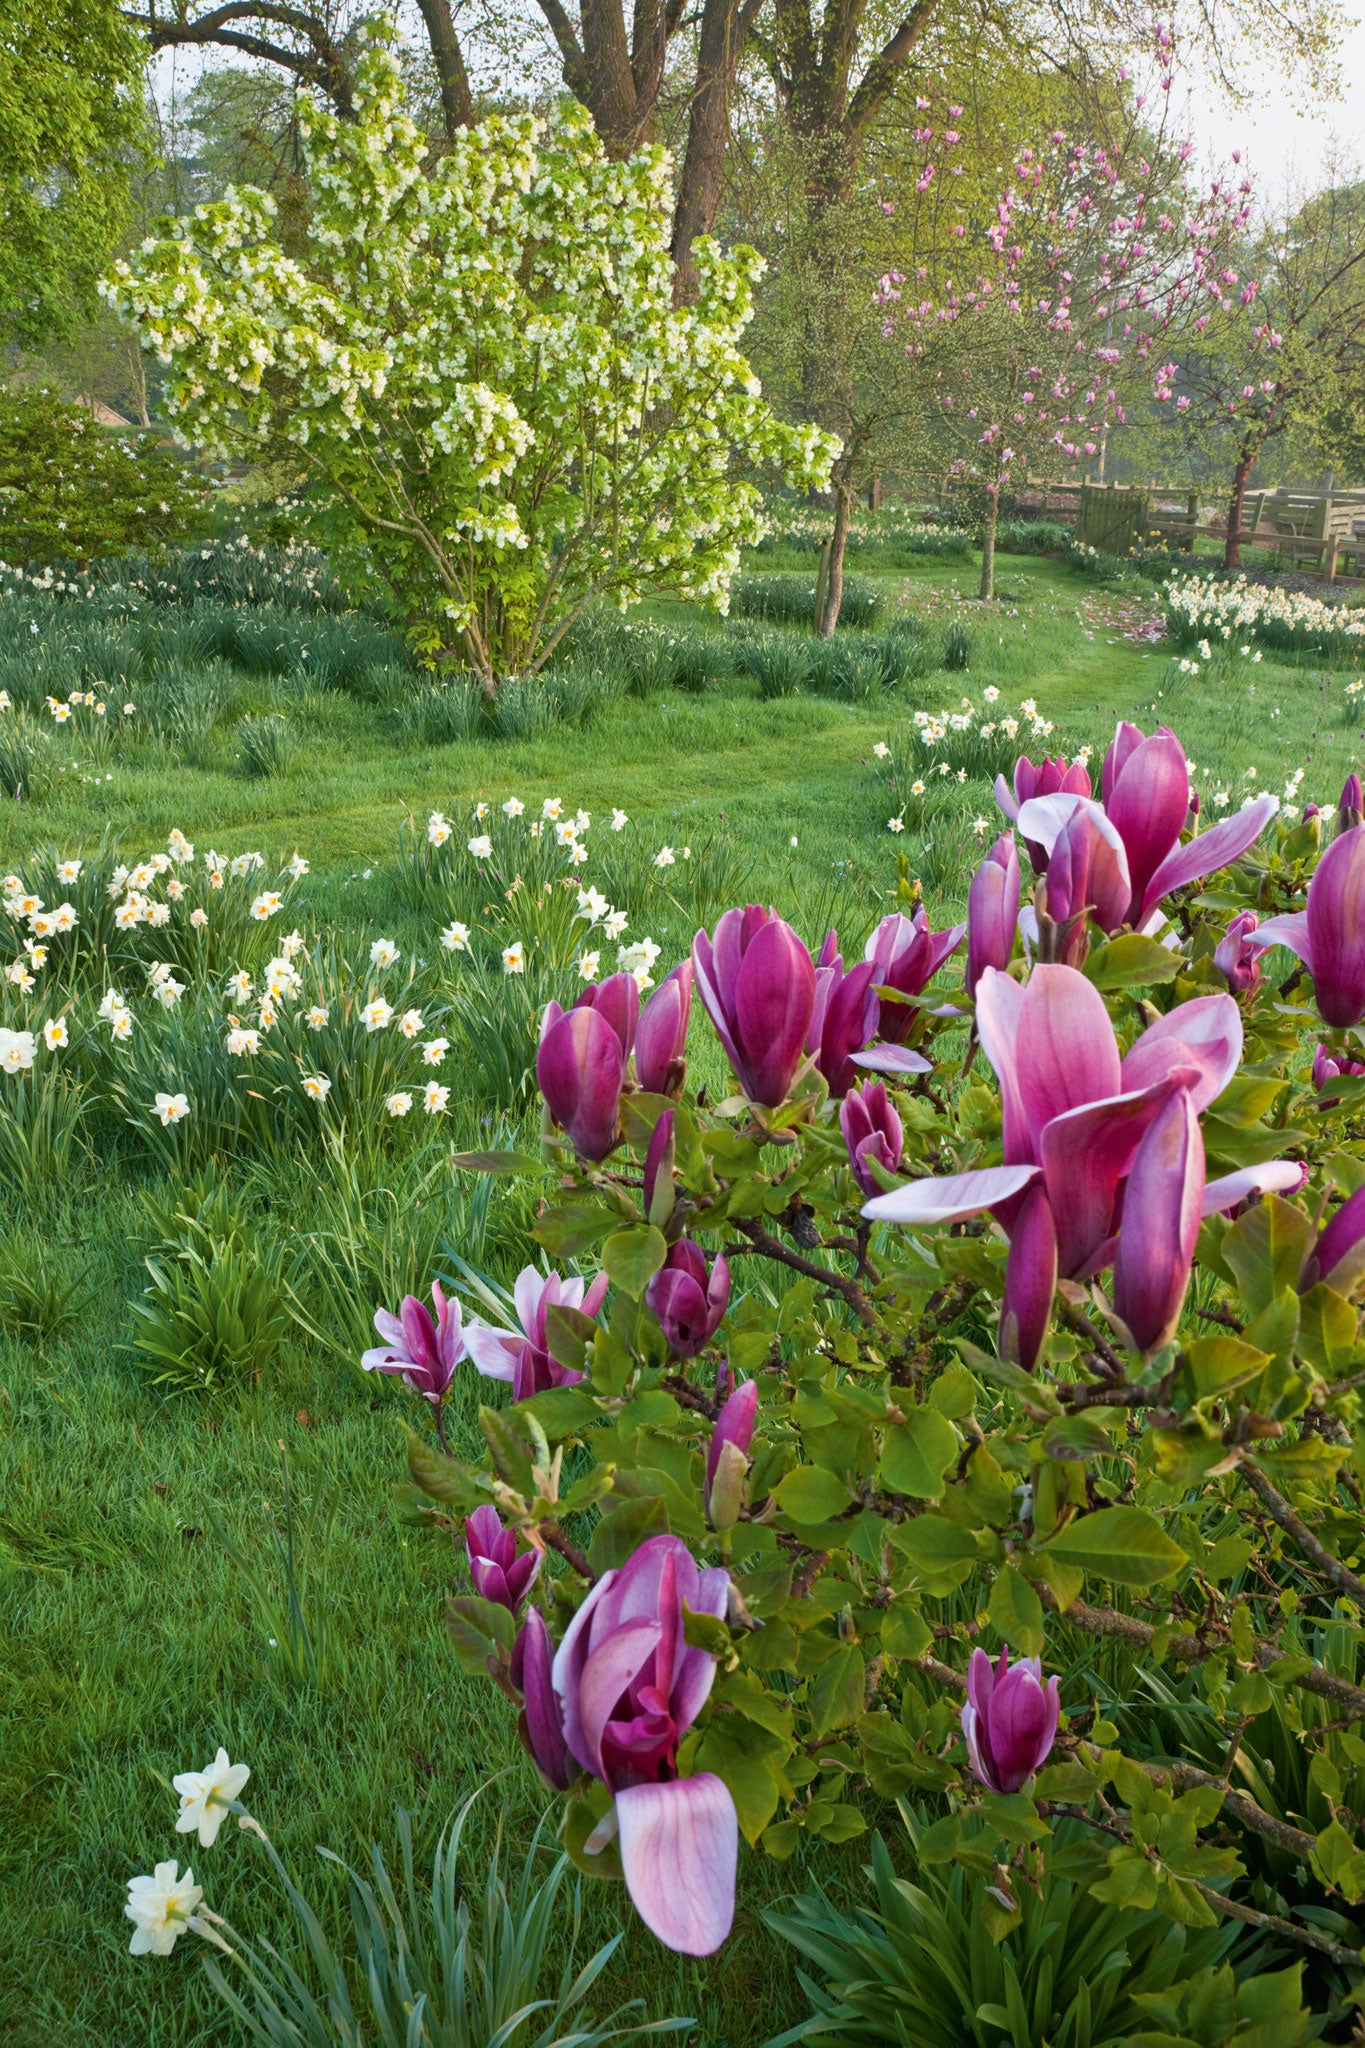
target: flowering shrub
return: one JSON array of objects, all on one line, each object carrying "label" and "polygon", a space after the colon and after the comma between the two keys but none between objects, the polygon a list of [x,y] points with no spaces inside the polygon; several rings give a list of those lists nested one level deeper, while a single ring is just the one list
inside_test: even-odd
[{"label": "flowering shrub", "polygon": [[0,559],[29,563],[85,564],[91,556],[120,554],[178,540],[202,513],[205,493],[201,480],[156,437],[125,439],[98,425],[89,409],[67,404],[46,387],[0,386]]},{"label": "flowering shrub", "polygon": [[274,202],[250,188],[198,209],[118,266],[107,292],[169,369],[167,408],[190,436],[214,451],[287,447],[330,492],[332,538],[363,550],[425,656],[454,650],[487,681],[540,667],[591,600],[608,594],[624,606],[652,588],[723,603],[742,547],[763,532],[759,490],[732,477],[732,449],[804,488],[823,483],[835,445],[815,427],[782,425],[764,404],[737,342],[750,317],[756,254],[694,244],[700,286],[694,305],[673,308],[667,157],[657,147],[611,162],[581,109],[563,109],[551,127],[531,116],[491,117],[457,136],[428,176],[418,127],[404,114],[397,65],[373,45],[359,63],[355,123],[344,123],[311,102],[299,110],[313,194],[307,271],[272,242]]},{"label": "flowering shrub", "polygon": [[[473,1585],[447,1608],[459,1659],[501,1689],[543,1778],[566,1797],[563,1840],[584,1871],[620,1879],[659,1938],[689,1954],[712,1951],[732,1924],[738,1836],[776,1857],[865,1828],[852,1787],[935,1800],[931,1859],[991,1877],[978,1906],[997,1942],[1064,1868],[1101,1906],[1155,1911],[1196,1929],[1232,1915],[1358,1969],[1348,1908],[1365,1896],[1357,1773],[1362,1716],[1356,1426],[1365,1223],[1359,1166],[1343,1145],[1362,1087],[1348,1057],[1365,1014],[1365,962],[1354,908],[1365,882],[1365,826],[1350,787],[1325,855],[1321,817],[1276,825],[1272,797],[1199,832],[1179,741],[1122,724],[1096,778],[1072,763],[1021,761],[998,797],[1010,821],[972,884],[964,986],[948,978],[964,934],[892,912],[848,966],[832,932],[816,958],[771,911],[735,908],[695,939],[689,984],[736,1077],[719,1102],[688,1090],[681,979],[649,996],[601,983],[543,1025],[544,1157],[466,1155],[465,1169],[526,1176],[551,1272],[518,1282],[521,1334],[450,1321],[439,1373],[409,1368],[431,1416],[462,1375],[511,1380],[449,1457],[419,1428],[408,1439],[416,1506],[468,1546]],[[1292,1727],[1310,1765],[1286,1805],[1257,1763],[1275,1726]],[[1258,965],[1277,944],[1298,952],[1302,972],[1282,986]]]}]

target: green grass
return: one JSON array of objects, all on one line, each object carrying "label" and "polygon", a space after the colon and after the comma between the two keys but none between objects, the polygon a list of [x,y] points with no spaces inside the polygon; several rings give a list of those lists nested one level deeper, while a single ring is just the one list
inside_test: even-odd
[{"label": "green grass", "polygon": [[[0,1244],[43,1244],[54,1269],[79,1283],[77,1320],[44,1336],[0,1301],[0,1623],[7,1647],[0,1665],[0,2039],[17,2048],[75,2041],[96,2048],[186,2048],[232,2042],[186,1940],[168,1963],[126,1955],[125,1879],[184,1848],[162,1777],[207,1762],[220,1742],[254,1769],[247,1802],[334,1917],[342,1897],[314,1845],[362,1860],[372,1837],[394,1852],[396,1804],[414,1812],[420,1861],[452,1810],[491,1772],[506,1773],[490,1806],[520,1839],[543,1802],[498,1694],[461,1676],[442,1636],[441,1598],[463,1580],[448,1543],[402,1523],[393,1496],[403,1472],[400,1419],[416,1419],[401,1389],[364,1381],[334,1347],[289,1341],[258,1387],[220,1398],[160,1398],[127,1352],[142,1284],[139,1193],[156,1183],[120,1155],[27,1208],[0,1203]],[[1216,686],[1172,676],[1168,653],[1124,638],[1118,612],[1153,610],[1137,586],[1112,591],[1038,558],[1002,559],[998,605],[972,605],[973,564],[921,561],[881,577],[889,616],[903,607],[972,635],[969,670],[934,674],[863,705],[805,696],[761,703],[751,686],[619,701],[593,725],[519,742],[402,743],[386,704],[239,674],[185,758],[160,743],[114,744],[99,786],[68,768],[38,803],[0,803],[0,867],[41,841],[83,853],[109,824],[133,857],[180,828],[201,847],[303,852],[313,864],[298,909],[305,926],[366,924],[417,950],[435,937],[399,893],[396,845],[403,818],[443,808],[459,825],[474,798],[561,796],[600,815],[620,804],[651,847],[722,835],[749,864],[753,894],[776,901],[812,938],[831,914],[858,949],[905,851],[938,925],[963,906],[976,814],[995,820],[986,783],[935,792],[898,840],[887,833],[888,779],[872,748],[907,734],[911,715],[998,687],[1003,711],[1032,695],[1066,747],[1106,744],[1117,716],[1174,723],[1206,784],[1274,789],[1303,764],[1303,798],[1330,803],[1362,748],[1343,690],[1353,671],[1274,662],[1231,669]],[[663,1954],[630,1916],[610,1998],[640,1992],[655,2015],[690,2012],[705,2048],[752,2048],[801,2012],[792,1958],[763,1927],[765,1906],[803,1885],[804,1870],[743,1851],[737,1937],[704,1967]],[[227,1546],[265,1557],[267,1517],[279,1515],[282,1444],[305,1525],[337,1505],[325,1594],[305,1560],[304,1599],[324,1603],[336,1667],[320,1688],[297,1687],[284,1672]],[[254,1935],[279,1931],[278,1902],[250,1841],[227,1828],[212,1852],[189,1851],[213,1907]],[[316,1160],[249,1187],[251,1225],[267,1241],[302,1246],[322,1213]],[[276,773],[245,776],[233,756],[237,719],[287,715],[292,752]],[[507,1278],[529,1248],[514,1192],[500,1188],[476,1255]],[[422,1229],[468,1244],[469,1206],[452,1188]],[[624,1895],[604,1888],[591,1899],[590,1941],[615,1930]],[[857,1843],[819,1858],[837,1892],[865,1858]],[[457,1128],[476,1128],[484,1107],[447,1071],[461,1099]],[[685,950],[691,932],[658,928],[667,963]],[[470,1443],[473,1394],[466,1390],[453,1427]],[[690,620],[683,607],[658,607],[662,624]]]}]

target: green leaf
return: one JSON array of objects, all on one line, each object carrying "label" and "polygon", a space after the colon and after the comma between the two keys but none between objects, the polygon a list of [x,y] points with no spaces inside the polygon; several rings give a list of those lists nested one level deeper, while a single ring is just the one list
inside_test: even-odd
[{"label": "green leaf", "polygon": [[1082,971],[1096,988],[1105,991],[1160,985],[1173,980],[1184,963],[1180,953],[1163,946],[1155,938],[1139,933],[1127,933],[1112,939],[1108,944],[1092,949]]},{"label": "green leaf", "polygon": [[1043,1612],[1040,1599],[1031,1585],[1010,1565],[1006,1564],[997,1574],[988,1605],[989,1620],[1004,1642],[1028,1656],[1040,1656],[1044,1640]]},{"label": "green leaf", "polygon": [[1059,1418],[1048,1424],[1043,1437],[1043,1451],[1047,1457],[1060,1461],[1084,1461],[1093,1457],[1113,1454],[1114,1446],[1106,1431],[1091,1416],[1073,1415]]},{"label": "green leaf", "polygon": [[956,1462],[960,1442],[951,1422],[932,1408],[920,1407],[909,1410],[904,1421],[885,1430],[880,1467],[882,1480],[891,1491],[915,1498],[937,1498],[942,1494],[945,1471]]},{"label": "green leaf", "polygon": [[598,1337],[600,1325],[577,1308],[553,1303],[546,1311],[546,1349],[559,1364],[573,1371],[585,1371],[588,1351]]},{"label": "green leaf", "polygon": [[730,1790],[745,1840],[754,1847],[779,1807],[781,1769],[790,1751],[790,1737],[773,1732],[736,1713],[714,1717],[702,1735],[695,1757],[696,1769],[714,1773]]},{"label": "green leaf", "polygon": [[1270,1354],[1259,1350],[1234,1336],[1213,1335],[1196,1338],[1185,1347],[1183,1361],[1190,1375],[1195,1401],[1228,1391],[1256,1377],[1270,1361]]},{"label": "green leaf", "polygon": [[654,1225],[641,1223],[615,1231],[604,1243],[601,1262],[613,1283],[634,1299],[640,1298],[650,1279],[663,1267],[667,1254],[667,1244],[661,1231]]},{"label": "green leaf", "polygon": [[601,1418],[602,1413],[590,1390],[581,1385],[549,1388],[519,1404],[521,1410],[534,1416],[544,1431],[548,1441],[554,1443],[578,1432]]},{"label": "green leaf", "polygon": [[892,1533],[892,1545],[906,1555],[928,1592],[941,1596],[963,1584],[979,1560],[978,1546],[971,1531],[938,1514],[922,1514],[895,1527]]},{"label": "green leaf", "polygon": [[880,1631],[882,1649],[890,1656],[907,1661],[917,1661],[929,1651],[934,1641],[932,1629],[917,1609],[902,1600],[896,1600],[885,1610]]},{"label": "green leaf", "polygon": [[479,1410],[479,1425],[495,1468],[504,1482],[528,1501],[535,1492],[533,1450],[521,1433],[514,1418],[515,1411],[495,1410],[482,1405]]},{"label": "green leaf", "polygon": [[807,1525],[823,1522],[843,1512],[849,1505],[848,1487],[833,1474],[815,1466],[800,1466],[785,1476],[774,1489],[774,1497],[782,1511],[794,1521]]},{"label": "green leaf", "polygon": [[457,1169],[487,1174],[517,1174],[544,1171],[543,1162],[533,1156],[514,1150],[476,1151],[453,1154],[450,1164]]},{"label": "green leaf", "polygon": [[406,1433],[408,1466],[413,1483],[423,1495],[445,1506],[470,1514],[488,1495],[470,1469],[440,1452],[408,1427]]},{"label": "green leaf", "polygon": [[593,1535],[588,1554],[590,1564],[599,1575],[624,1563],[641,1542],[654,1535],[668,1533],[668,1516],[664,1500],[658,1494],[647,1494],[621,1503],[609,1512],[604,1512]]},{"label": "green leaf", "polygon": [[1277,1196],[1269,1195],[1249,1209],[1225,1234],[1220,1250],[1221,1259],[1236,1276],[1244,1298],[1254,1312],[1259,1312],[1286,1290],[1295,1291],[1306,1254],[1313,1239],[1312,1221],[1300,1210]]},{"label": "green leaf", "polygon": [[1149,1586],[1173,1575],[1188,1561],[1187,1554],[1174,1543],[1154,1517],[1142,1509],[1113,1506],[1074,1519],[1047,1545],[1048,1553],[1083,1568],[1086,1572],[1126,1585]]},{"label": "green leaf", "polygon": [[1359,1348],[1359,1317],[1353,1305],[1320,1281],[1301,1298],[1298,1345],[1301,1354],[1327,1378],[1332,1378],[1354,1362]]},{"label": "green leaf", "polygon": [[1146,1910],[1155,1905],[1157,1896],[1157,1872],[1139,1848],[1120,1846],[1110,1851],[1109,1868],[1105,1876],[1089,1887],[1091,1896],[1102,1902],[1118,1907],[1135,1907]]},{"label": "green leaf", "polygon": [[811,1685],[809,1707],[813,1731],[818,1738],[852,1725],[863,1712],[865,1685],[865,1667],[861,1651],[855,1645],[840,1645],[820,1667]]},{"label": "green leaf", "polygon": [[510,1658],[515,1636],[515,1623],[507,1608],[472,1595],[449,1598],[446,1603],[447,1627],[459,1662],[464,1670],[472,1675],[488,1678],[490,1658],[495,1658],[500,1651]]},{"label": "green leaf", "polygon": [[531,1234],[554,1258],[577,1258],[596,1247],[619,1223],[619,1214],[599,1204],[566,1204],[544,1211],[537,1219]]}]

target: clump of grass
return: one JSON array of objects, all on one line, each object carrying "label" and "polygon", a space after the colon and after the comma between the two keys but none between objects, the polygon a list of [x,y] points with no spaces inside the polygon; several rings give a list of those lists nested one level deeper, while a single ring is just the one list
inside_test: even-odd
[{"label": "clump of grass", "polygon": [[255,778],[269,778],[286,772],[294,758],[293,738],[287,721],[281,714],[247,714],[237,724],[238,764],[242,774]]}]

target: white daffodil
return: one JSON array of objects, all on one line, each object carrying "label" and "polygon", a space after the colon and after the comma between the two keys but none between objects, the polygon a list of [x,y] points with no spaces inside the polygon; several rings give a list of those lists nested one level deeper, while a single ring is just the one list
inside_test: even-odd
[{"label": "white daffodil", "polygon": [[220,1747],[212,1764],[203,1771],[181,1773],[172,1779],[173,1788],[180,1796],[180,1809],[176,1823],[177,1833],[197,1832],[200,1845],[205,1848],[212,1846],[232,1802],[238,1799],[251,1774],[248,1766],[231,1764],[226,1750]]},{"label": "white daffodil", "polygon": [[188,1929],[198,1931],[194,1915],[203,1897],[202,1888],[194,1883],[191,1867],[180,1876],[176,1859],[156,1864],[153,1876],[139,1875],[129,1880],[125,1916],[133,1923],[134,1931],[129,1944],[130,1953],[169,1956],[181,1934]]},{"label": "white daffodil", "polygon": [[[154,1107],[163,1127],[169,1127],[187,1118],[190,1112],[187,1096],[182,1092],[174,1094],[159,1092],[154,1096]],[[117,1026],[121,1019],[115,1018],[115,1035],[127,1035],[118,1033]]]}]

